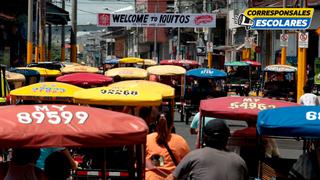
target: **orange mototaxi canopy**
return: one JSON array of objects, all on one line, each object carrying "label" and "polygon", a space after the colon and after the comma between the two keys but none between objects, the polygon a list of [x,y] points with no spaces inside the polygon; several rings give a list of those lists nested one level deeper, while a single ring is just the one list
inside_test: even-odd
[{"label": "orange mototaxi canopy", "polygon": [[0,108],[0,121],[1,125],[0,132],[0,147],[4,148],[13,147],[28,147],[32,148],[51,147],[110,147],[145,143],[148,127],[142,119],[131,115],[95,108],[72,105],[50,104],[39,104],[37,105],[24,105],[4,106]]}]

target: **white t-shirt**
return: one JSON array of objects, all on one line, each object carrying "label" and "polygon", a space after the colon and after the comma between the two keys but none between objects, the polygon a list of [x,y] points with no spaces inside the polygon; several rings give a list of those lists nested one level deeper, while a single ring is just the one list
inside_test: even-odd
[{"label": "white t-shirt", "polygon": [[300,97],[300,104],[307,106],[312,106],[319,105],[319,102],[317,96],[311,93],[306,93]]}]

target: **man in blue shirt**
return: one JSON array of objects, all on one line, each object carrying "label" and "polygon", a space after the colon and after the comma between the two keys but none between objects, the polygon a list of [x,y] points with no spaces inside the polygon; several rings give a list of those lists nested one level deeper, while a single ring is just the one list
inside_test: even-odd
[{"label": "man in blue shirt", "polygon": [[69,159],[72,169],[77,169],[78,164],[73,159],[68,150],[69,149],[63,148],[41,148],[40,151],[40,156],[37,161],[36,164],[37,167],[43,170],[44,169],[45,161],[48,156],[54,152],[59,151],[60,151],[64,154],[65,154],[68,159]]},{"label": "man in blue shirt", "polygon": [[[199,130],[200,114],[200,112],[198,112],[194,117],[190,125],[190,133],[193,134],[197,134]],[[216,118],[209,117],[205,117],[205,124],[206,124],[210,121],[215,119]]]}]

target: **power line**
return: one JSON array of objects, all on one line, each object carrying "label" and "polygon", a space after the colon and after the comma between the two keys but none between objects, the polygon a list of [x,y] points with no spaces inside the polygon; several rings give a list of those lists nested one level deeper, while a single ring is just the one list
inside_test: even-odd
[{"label": "power line", "polygon": [[[83,10],[83,9],[76,8],[78,9],[76,10],[83,12],[96,15],[97,14],[99,13]],[[71,7],[71,5],[67,5],[67,4],[65,5]]]}]

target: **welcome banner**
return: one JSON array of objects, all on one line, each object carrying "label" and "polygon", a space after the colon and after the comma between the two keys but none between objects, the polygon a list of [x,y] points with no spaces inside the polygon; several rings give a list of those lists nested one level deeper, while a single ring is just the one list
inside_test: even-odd
[{"label": "welcome banner", "polygon": [[193,27],[191,28],[198,27],[208,27],[212,28],[216,27],[216,14],[183,14],[161,13],[146,13],[124,14],[113,14],[99,13],[98,16],[98,26],[105,27],[111,26],[116,27]]}]

